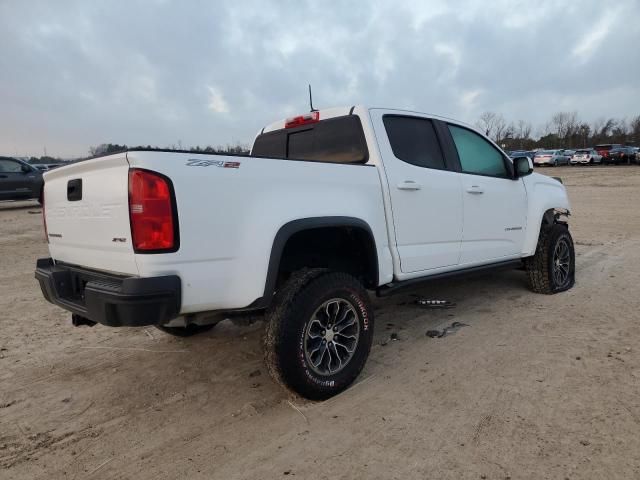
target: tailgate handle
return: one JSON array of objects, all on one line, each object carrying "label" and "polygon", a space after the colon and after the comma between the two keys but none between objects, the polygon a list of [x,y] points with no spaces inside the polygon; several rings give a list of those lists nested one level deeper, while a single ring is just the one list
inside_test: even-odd
[{"label": "tailgate handle", "polygon": [[68,181],[67,186],[67,201],[77,201],[82,200],[82,179],[74,179]]}]

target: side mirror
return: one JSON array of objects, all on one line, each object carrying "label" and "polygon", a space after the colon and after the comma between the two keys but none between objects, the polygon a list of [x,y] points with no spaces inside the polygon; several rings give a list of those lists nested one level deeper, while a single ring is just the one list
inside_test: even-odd
[{"label": "side mirror", "polygon": [[32,168],[30,166],[23,164],[21,167],[21,171],[24,173],[30,173],[32,172]]},{"label": "side mirror", "polygon": [[513,161],[515,174],[515,178],[523,177],[533,173],[533,165],[532,160],[528,157],[517,157],[513,159]]}]

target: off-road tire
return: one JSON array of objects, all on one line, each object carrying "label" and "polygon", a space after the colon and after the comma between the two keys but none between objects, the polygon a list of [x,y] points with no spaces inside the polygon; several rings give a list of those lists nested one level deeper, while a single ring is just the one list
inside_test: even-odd
[{"label": "off-road tire", "polygon": [[[529,284],[530,288],[536,293],[553,294],[567,290],[573,287],[575,280],[575,254],[573,241],[567,226],[563,224],[554,224],[550,226],[543,226],[540,232],[538,242],[534,256],[525,259],[525,268],[527,272]],[[566,242],[569,247],[570,264],[569,265],[569,273],[567,281],[558,286],[553,274],[554,252],[557,244],[562,241]]]},{"label": "off-road tire", "polygon": [[[304,269],[294,273],[277,293],[270,308],[266,314],[266,328],[264,338],[264,355],[267,369],[276,382],[302,396],[312,400],[321,400],[334,396],[347,388],[357,378],[364,366],[369,354],[373,338],[374,320],[372,307],[367,293],[360,282],[349,274],[322,269]],[[330,299],[344,299],[354,307],[355,318],[358,323],[358,339],[354,352],[342,369],[333,374],[319,375],[308,363],[305,353],[305,341],[307,333],[307,327],[317,309]]]},{"label": "off-road tire", "polygon": [[190,324],[185,327],[168,327],[157,325],[156,324],[156,328],[161,331],[170,335],[178,337],[190,337],[202,333],[206,332],[212,329],[216,325],[214,324],[204,325]]}]

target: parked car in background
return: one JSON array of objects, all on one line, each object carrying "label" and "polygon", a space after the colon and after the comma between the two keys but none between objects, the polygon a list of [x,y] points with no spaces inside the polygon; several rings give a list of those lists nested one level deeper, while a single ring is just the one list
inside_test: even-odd
[{"label": "parked car in background", "polygon": [[636,157],[635,152],[632,147],[619,146],[612,148],[608,151],[608,155],[604,159],[604,163],[609,164],[630,164],[633,159],[634,162]]},{"label": "parked car in background", "polygon": [[630,147],[634,150],[635,158],[635,160],[634,158],[635,163],[640,164],[640,147]]},{"label": "parked car in background", "polygon": [[609,151],[613,148],[619,147],[623,145],[617,144],[601,144],[594,147],[598,154],[602,156],[603,163],[606,163],[606,160],[609,155]]},{"label": "parked car in background", "polygon": [[575,152],[571,158],[570,162],[572,165],[581,164],[591,164],[602,163],[602,156],[594,149],[580,149]]},{"label": "parked car in background", "polygon": [[537,152],[533,159],[534,166],[542,166],[544,165],[551,166],[568,165],[569,163],[570,157],[564,154],[564,150],[542,150]]},{"label": "parked car in background", "polygon": [[511,159],[517,158],[520,157],[528,157],[532,159],[534,158],[530,154],[530,152],[522,150],[516,150],[514,151],[509,151],[508,154]]},{"label": "parked car in background", "polygon": [[576,152],[576,150],[568,149],[564,149],[563,152],[564,155],[569,157],[569,160]]},{"label": "parked car in background", "polygon": [[35,198],[40,199],[43,185],[43,181],[42,172],[22,160],[10,157],[0,157],[0,200],[18,200],[31,199]]}]

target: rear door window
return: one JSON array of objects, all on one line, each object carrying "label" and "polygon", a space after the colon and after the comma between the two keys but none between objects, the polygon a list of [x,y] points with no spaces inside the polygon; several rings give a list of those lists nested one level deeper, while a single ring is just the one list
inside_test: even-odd
[{"label": "rear door window", "polygon": [[421,167],[437,169],[445,169],[445,164],[440,144],[433,124],[431,120],[417,117],[390,115],[384,115],[383,120],[384,124],[394,156],[400,160]]},{"label": "rear door window", "polygon": [[252,156],[337,163],[365,163],[368,159],[368,152],[363,130],[359,117],[354,115],[350,115],[323,120],[317,123],[289,129],[283,129],[262,134],[257,137],[252,150]]},{"label": "rear door window", "polygon": [[505,160],[501,152],[480,135],[468,129],[454,125],[449,124],[448,127],[450,131],[459,156],[462,172],[466,173],[497,177],[508,178],[507,170],[505,164]]}]

